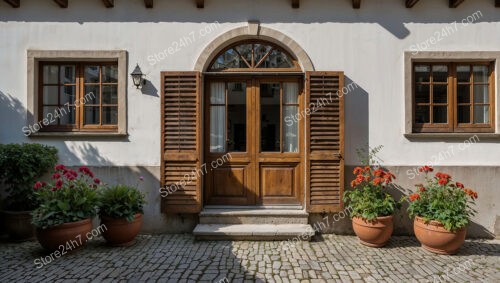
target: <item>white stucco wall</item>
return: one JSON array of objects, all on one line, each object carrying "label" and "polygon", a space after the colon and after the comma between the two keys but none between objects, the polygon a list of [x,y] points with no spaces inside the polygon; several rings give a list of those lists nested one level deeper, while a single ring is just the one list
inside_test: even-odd
[{"label": "white stucco wall", "polygon": [[[160,71],[190,71],[202,51],[214,38],[227,31],[246,24],[248,20],[259,20],[261,25],[275,29],[291,37],[307,52],[317,70],[344,71],[348,82],[353,81],[361,87],[353,93],[346,95],[345,122],[346,164],[356,164],[355,149],[369,142],[370,146],[384,145],[384,149],[379,155],[385,165],[421,165],[451,146],[455,147],[454,154],[442,161],[439,165],[500,165],[500,140],[482,140],[465,150],[457,150],[461,139],[424,141],[409,140],[404,137],[404,51],[409,51],[411,45],[423,42],[454,21],[458,21],[458,31],[426,50],[465,51],[500,51],[500,9],[495,8],[491,0],[466,1],[456,9],[449,9],[446,1],[420,1],[413,9],[406,9],[402,0],[363,1],[360,11],[352,9],[351,1],[303,0],[299,9],[292,9],[289,0],[269,1],[239,1],[219,0],[207,1],[204,9],[196,9],[194,2],[181,0],[155,1],[155,9],[146,9],[141,1],[116,1],[114,9],[106,9],[100,1],[72,0],[67,9],[61,9],[52,1],[23,0],[21,8],[14,9],[4,2],[0,1],[0,91],[3,97],[11,97],[13,101],[2,101],[0,108],[0,142],[41,142],[58,146],[63,163],[70,165],[160,166]],[[26,124],[26,112],[18,106],[27,107],[27,70],[26,53],[27,49],[96,50],[110,50],[119,49],[128,51],[128,74],[138,62],[150,82],[143,91],[136,90],[129,77],[127,98],[128,102],[128,138],[26,138],[21,130]],[[195,33],[195,41],[183,47],[179,51],[154,65],[147,57],[163,51],[185,37],[189,37]],[[480,10],[483,16],[474,24],[462,27],[461,20]],[[220,23],[219,27],[212,25],[209,35],[201,36],[198,32],[215,21]]]}]

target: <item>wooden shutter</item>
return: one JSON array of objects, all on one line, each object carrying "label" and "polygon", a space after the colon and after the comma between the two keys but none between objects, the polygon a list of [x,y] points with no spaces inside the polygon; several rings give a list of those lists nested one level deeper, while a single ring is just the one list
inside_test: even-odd
[{"label": "wooden shutter", "polygon": [[342,90],[344,83],[343,72],[306,72],[306,93],[307,105],[311,110],[311,114],[307,116],[307,125],[308,129],[306,162],[307,188],[307,211],[312,212],[331,212],[340,211],[343,207],[342,198],[344,182],[344,163],[343,159],[344,149],[344,124],[343,99]]},{"label": "wooden shutter", "polygon": [[162,82],[162,99],[161,103],[162,113],[162,145],[161,184],[163,189],[174,184],[179,185],[176,190],[169,190],[174,192],[162,197],[162,212],[167,213],[198,213],[201,209],[201,176],[196,175],[201,165],[201,137],[200,133],[201,119],[201,77],[199,72],[162,72],[161,76]]}]

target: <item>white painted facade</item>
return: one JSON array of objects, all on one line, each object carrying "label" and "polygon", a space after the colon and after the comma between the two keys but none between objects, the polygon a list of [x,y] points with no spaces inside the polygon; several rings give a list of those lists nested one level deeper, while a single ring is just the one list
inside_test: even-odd
[{"label": "white painted facade", "polygon": [[[100,1],[71,0],[67,9],[61,9],[52,1],[22,0],[21,8],[15,9],[0,1],[0,94],[3,98],[0,107],[0,143],[38,142],[54,145],[59,149],[61,162],[68,165],[160,167],[160,88],[160,71],[192,71],[203,49],[218,36],[232,29],[247,25],[249,21],[258,21],[264,27],[271,28],[285,34],[294,40],[304,49],[314,65],[316,71],[344,71],[347,83],[353,80],[359,87],[356,91],[345,96],[345,125],[346,165],[357,165],[355,149],[368,144],[372,147],[379,145],[385,146],[379,156],[387,166],[420,166],[451,146],[457,147],[467,138],[410,140],[404,136],[405,111],[404,52],[416,50],[412,46],[428,41],[437,32],[456,22],[458,27],[456,32],[429,46],[425,51],[500,51],[500,8],[495,8],[492,0],[466,1],[455,9],[448,8],[448,1],[420,1],[411,9],[405,8],[403,0],[365,0],[359,10],[352,9],[351,0],[301,0],[299,9],[292,9],[289,0],[268,1],[218,0],[206,1],[204,9],[197,9],[193,1],[177,0],[155,1],[153,9],[146,9],[142,0],[115,1],[115,7],[107,10]],[[127,138],[97,138],[27,138],[21,129],[26,125],[27,91],[27,53],[28,49],[39,50],[127,50],[129,74],[138,62],[149,82],[143,90],[137,90],[128,75],[127,102]],[[464,150],[455,150],[455,154],[438,164],[444,166],[500,166],[500,138],[484,139]],[[194,41],[179,47],[178,51],[153,65],[153,57],[178,44],[183,37],[194,37]],[[461,21],[479,11],[481,16],[465,27]],[[499,88],[496,84],[497,113],[500,109]],[[487,225],[492,231],[494,219],[489,218]],[[500,214],[493,202],[491,209],[497,209],[492,214]],[[496,76],[500,74],[497,61]],[[5,96],[11,104],[5,103]]]}]

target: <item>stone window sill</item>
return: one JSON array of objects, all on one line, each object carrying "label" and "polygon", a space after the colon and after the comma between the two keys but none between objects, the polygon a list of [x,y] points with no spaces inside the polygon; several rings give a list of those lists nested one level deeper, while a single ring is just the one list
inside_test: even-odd
[{"label": "stone window sill", "polygon": [[127,137],[128,135],[127,133],[111,132],[37,132],[27,136],[31,138],[46,137]]},{"label": "stone window sill", "polygon": [[403,135],[409,140],[426,139],[468,139],[474,136],[477,136],[479,140],[484,139],[500,139],[500,134],[496,133],[408,133]]}]

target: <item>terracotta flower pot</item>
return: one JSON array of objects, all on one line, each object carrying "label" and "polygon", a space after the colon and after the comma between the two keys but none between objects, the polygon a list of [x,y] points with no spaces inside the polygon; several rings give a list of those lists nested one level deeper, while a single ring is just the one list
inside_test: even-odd
[{"label": "terracotta flower pot", "polygon": [[31,223],[32,219],[31,212],[33,211],[3,211],[5,229],[11,240],[18,241],[25,241],[33,238],[35,234],[35,226]]},{"label": "terracotta flower pot", "polygon": [[54,251],[58,250],[62,253],[77,250],[83,247],[87,241],[87,236],[92,230],[92,223],[90,218],[79,221],[66,223],[51,228],[45,229],[36,228],[36,236],[42,247],[50,251]]},{"label": "terracotta flower pot", "polygon": [[135,239],[141,229],[142,223],[143,214],[136,214],[133,221],[129,222],[124,218],[114,218],[107,216],[101,216],[101,225],[106,226],[103,230],[103,237],[105,238],[109,245],[116,246],[130,246],[135,243]]},{"label": "terracotta flower pot", "polygon": [[393,216],[392,215],[388,216],[378,217],[372,221],[366,221],[361,218],[357,217],[353,217],[352,223],[355,234],[357,235],[359,239],[361,244],[371,247],[383,247],[387,243],[391,236],[393,231]]},{"label": "terracotta flower pot", "polygon": [[465,241],[466,231],[465,227],[454,232],[449,231],[444,228],[444,225],[437,221],[431,221],[426,224],[422,218],[417,216],[414,221],[414,232],[416,237],[422,245],[423,248],[432,252],[440,254],[448,254],[446,255],[456,254]]}]

